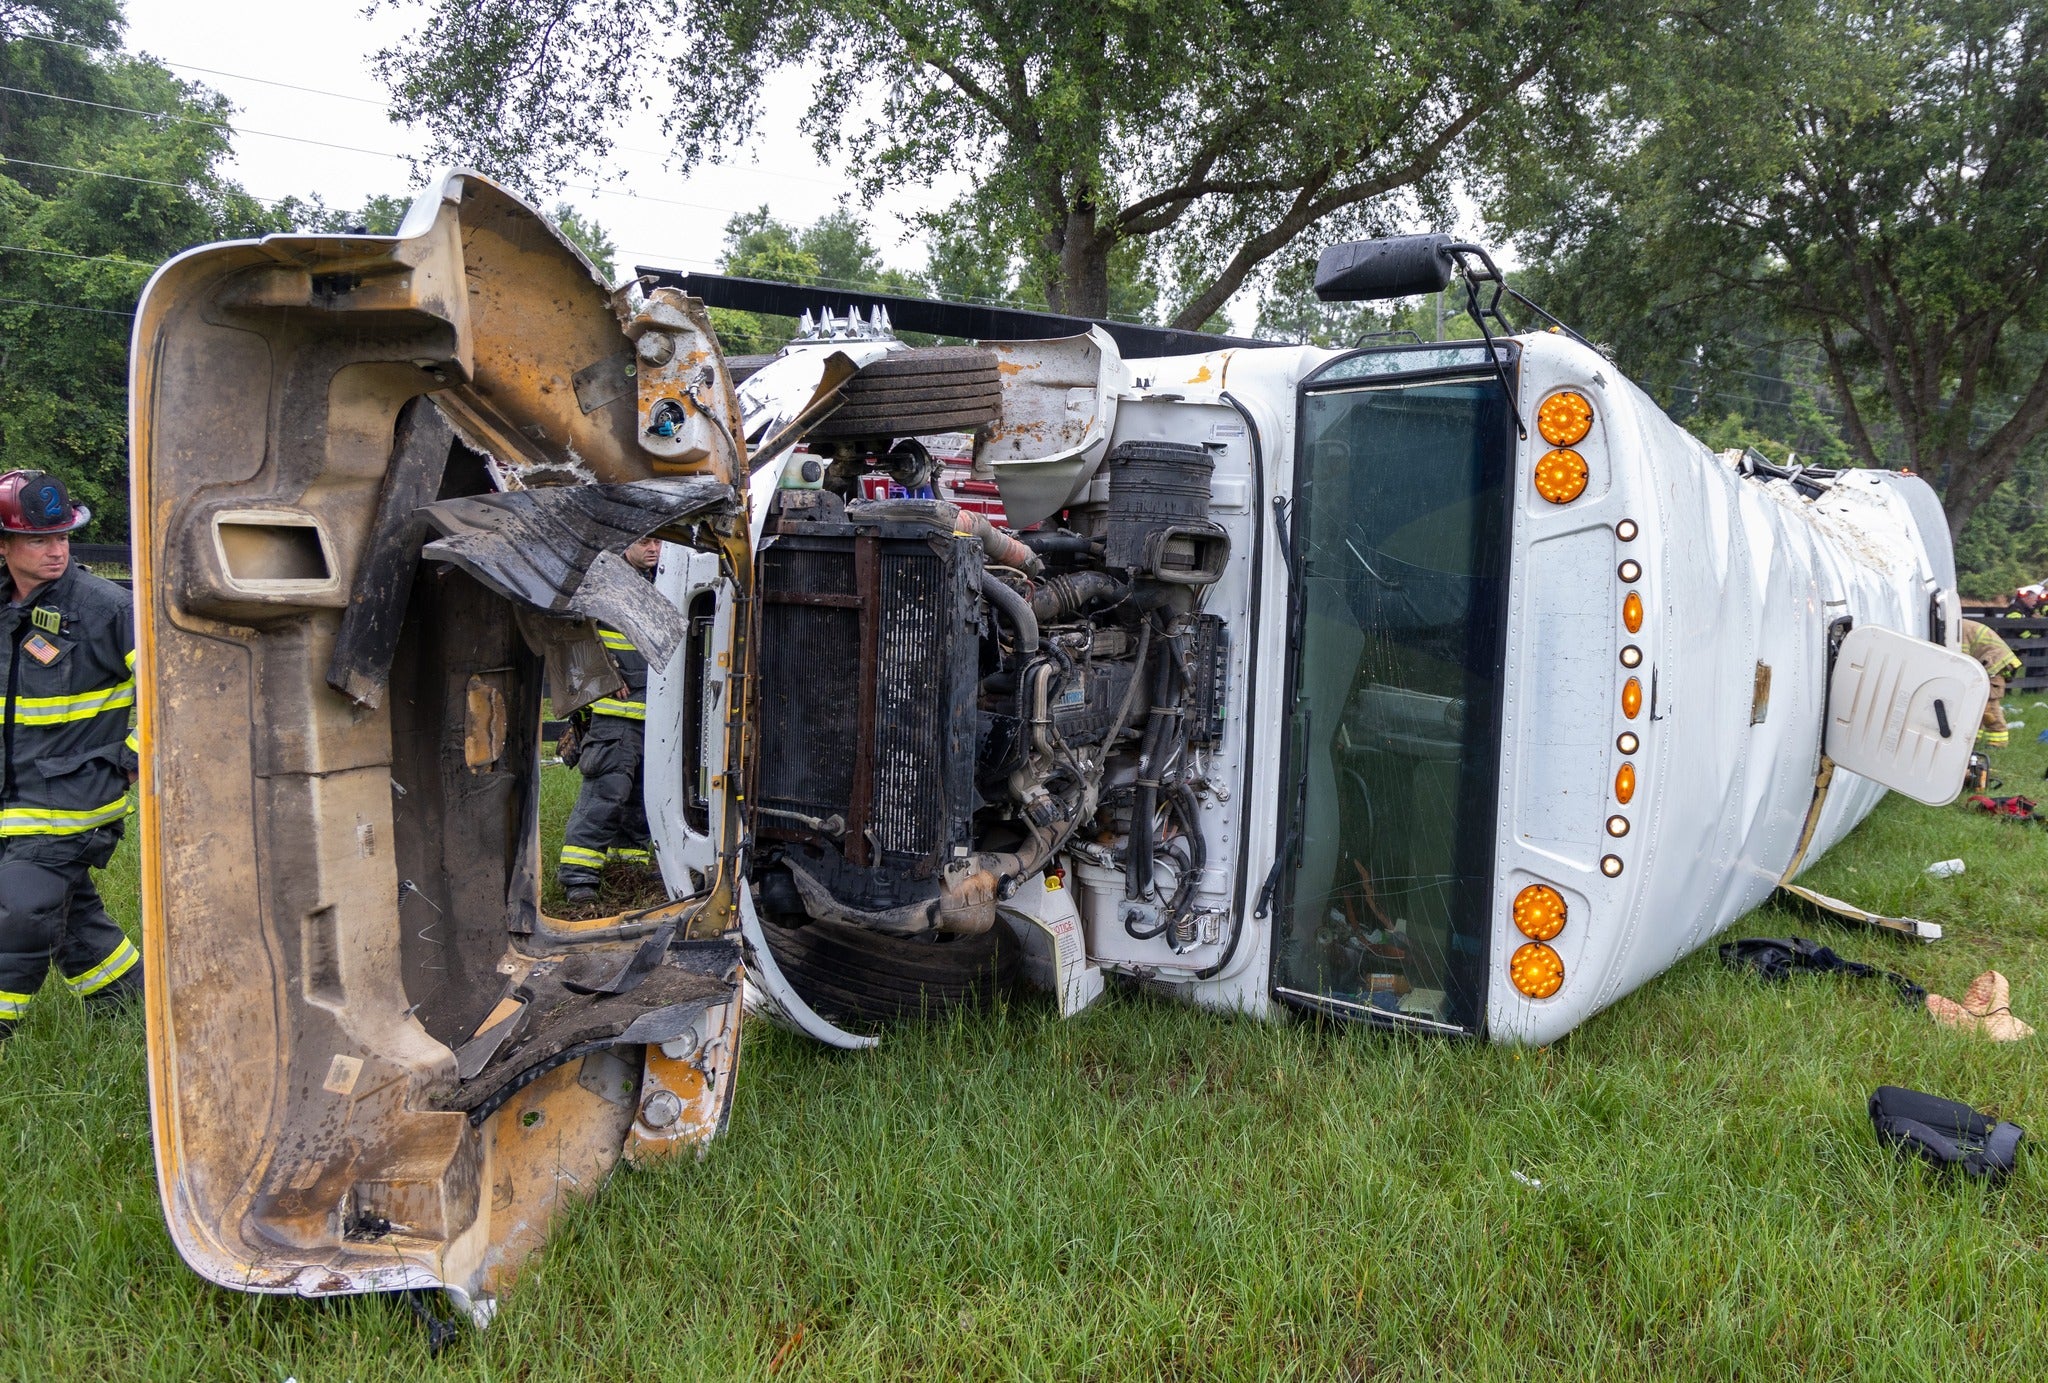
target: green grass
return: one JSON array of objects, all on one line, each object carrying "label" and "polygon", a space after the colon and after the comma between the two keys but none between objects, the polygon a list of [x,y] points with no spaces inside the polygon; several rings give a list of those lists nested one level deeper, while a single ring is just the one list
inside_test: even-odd
[{"label": "green grass", "polygon": [[[751,1028],[731,1129],[702,1161],[620,1175],[566,1223],[507,1297],[496,1324],[429,1361],[418,1324],[389,1299],[319,1303],[251,1297],[208,1286],[182,1265],[166,1236],[152,1181],[138,1019],[95,1022],[52,990],[0,1058],[0,1378],[595,1379],[801,1378],[1981,1378],[2023,1383],[2048,1373],[2048,830],[1892,800],[1807,880],[1822,890],[1946,923],[1950,938],[1933,947],[1761,911],[1732,935],[1803,933],[1954,994],[1992,964],[2013,980],[2015,1009],[2045,1033],[2007,1048],[1939,1029],[1880,985],[1815,978],[1769,989],[1700,953],[1550,1049],[1522,1051],[1218,1017],[1122,995],[1065,1024],[1029,995],[996,1012],[898,1035],[873,1054],[832,1054],[767,1028]],[[1967,1098],[2034,1128],[2015,1176],[1997,1190],[1931,1175],[1877,1148],[1863,1106],[1869,1090],[1887,1081]],[[2010,792],[2039,787],[2048,756],[2024,730],[1999,762]],[[135,863],[125,850],[105,881],[117,909],[131,918]],[[1926,880],[1924,864],[1960,854],[1963,878]]]}]

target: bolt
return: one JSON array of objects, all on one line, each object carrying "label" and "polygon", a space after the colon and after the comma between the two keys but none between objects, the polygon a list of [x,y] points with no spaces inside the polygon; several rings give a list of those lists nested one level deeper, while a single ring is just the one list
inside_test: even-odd
[{"label": "bolt", "polygon": [[641,1118],[650,1128],[665,1129],[676,1123],[682,1113],[682,1102],[675,1093],[665,1090],[656,1090],[648,1095],[641,1105]]}]

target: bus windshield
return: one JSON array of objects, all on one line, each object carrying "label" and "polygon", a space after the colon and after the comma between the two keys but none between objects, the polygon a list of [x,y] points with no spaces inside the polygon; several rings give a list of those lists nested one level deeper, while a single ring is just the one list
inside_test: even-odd
[{"label": "bus windshield", "polygon": [[1496,809],[1509,538],[1508,472],[1512,453],[1512,416],[1498,381],[1491,374],[1307,386],[1302,400],[1296,536],[1298,560],[1291,675],[1297,714],[1286,781],[1300,784],[1294,823],[1300,851],[1275,915],[1274,982],[1278,998],[1331,1013],[1478,1032],[1483,1013]]}]

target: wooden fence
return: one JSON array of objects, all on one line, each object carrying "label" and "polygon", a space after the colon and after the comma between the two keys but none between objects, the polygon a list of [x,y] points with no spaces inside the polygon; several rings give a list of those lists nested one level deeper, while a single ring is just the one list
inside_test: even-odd
[{"label": "wooden fence", "polygon": [[1963,617],[1983,622],[2010,646],[2023,663],[2023,672],[2008,681],[2008,692],[2030,692],[2048,689],[2048,617],[2007,618],[2004,607],[1975,606],[1967,604],[1962,606]]}]

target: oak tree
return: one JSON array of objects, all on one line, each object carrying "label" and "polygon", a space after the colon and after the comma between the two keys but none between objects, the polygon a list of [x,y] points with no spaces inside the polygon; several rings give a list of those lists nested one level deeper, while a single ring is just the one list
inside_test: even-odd
[{"label": "oak tree", "polygon": [[573,168],[604,167],[618,115],[660,100],[679,163],[743,148],[760,126],[773,73],[809,74],[803,125],[822,154],[843,153],[868,193],[964,172],[975,186],[966,204],[932,212],[987,225],[995,258],[1022,253],[1050,308],[1091,316],[1109,309],[1113,257],[1135,241],[1154,252],[1175,283],[1174,324],[1199,328],[1276,256],[1316,229],[1323,239],[1409,222],[1451,220],[1453,187],[1576,138],[1585,91],[1605,80],[1608,55],[1627,47],[1647,8],[1605,0],[1277,0],[1257,5],[1197,6],[1165,0],[706,0],[383,0],[426,12],[412,40],[379,56],[399,117],[426,125],[442,154],[518,180],[546,183]]}]

